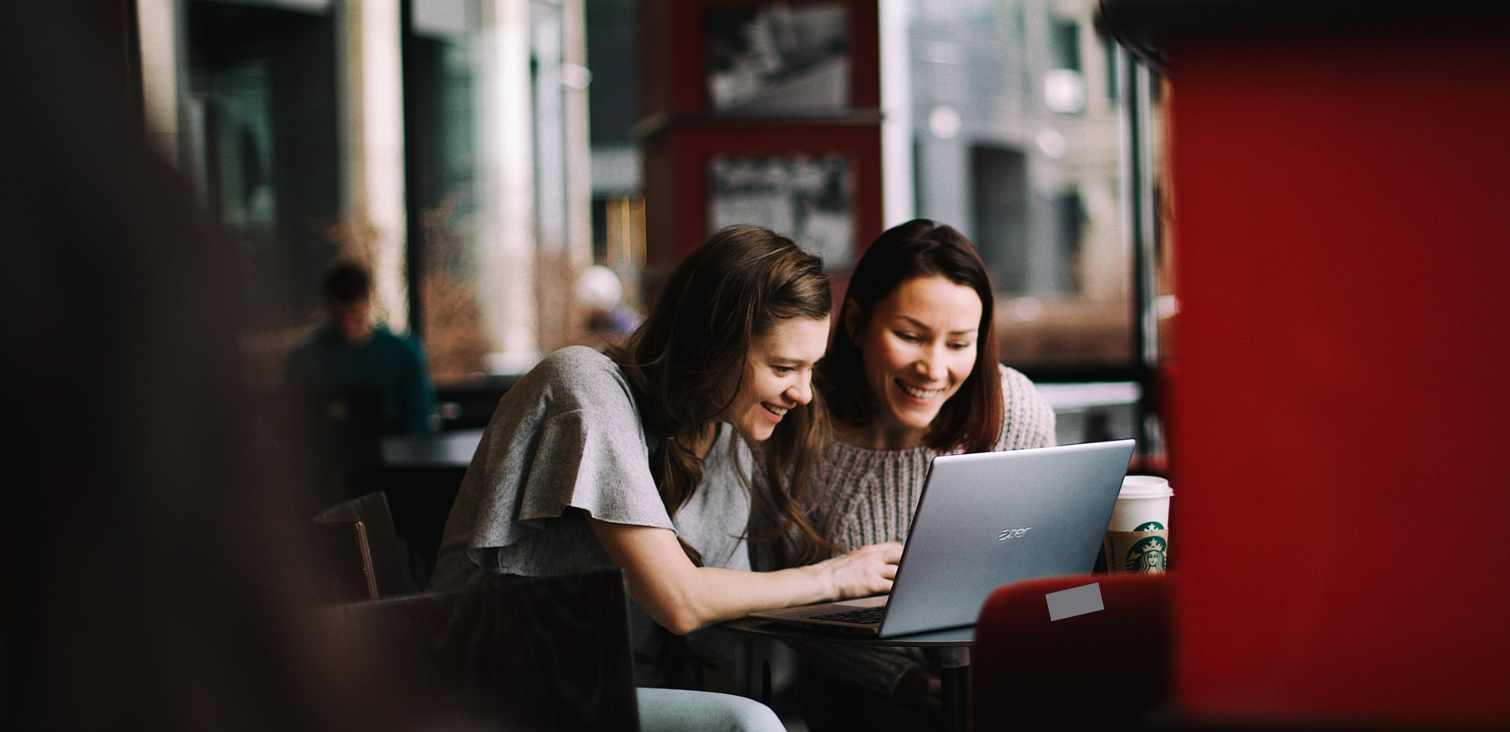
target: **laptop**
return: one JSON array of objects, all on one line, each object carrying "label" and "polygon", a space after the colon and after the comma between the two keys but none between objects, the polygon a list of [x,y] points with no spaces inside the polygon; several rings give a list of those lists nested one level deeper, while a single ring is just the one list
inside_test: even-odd
[{"label": "laptop", "polygon": [[940,456],[932,460],[890,595],[757,612],[750,617],[808,626],[812,629],[859,633],[881,638],[973,625],[982,605],[992,591],[1003,584],[1040,577],[1085,573],[1092,569],[1134,447],[1133,439],[1013,451]]}]

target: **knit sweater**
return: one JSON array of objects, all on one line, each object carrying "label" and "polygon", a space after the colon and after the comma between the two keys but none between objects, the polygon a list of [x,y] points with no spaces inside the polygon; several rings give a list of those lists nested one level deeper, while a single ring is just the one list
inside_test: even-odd
[{"label": "knit sweater", "polygon": [[[903,449],[881,450],[862,448],[836,440],[826,446],[815,484],[815,528],[842,552],[868,544],[906,540],[931,460],[941,452],[925,446]],[[870,648],[815,643],[798,648],[806,669],[881,693],[892,694],[901,678],[923,662],[918,649]],[[1004,414],[1002,430],[993,450],[1000,451],[1050,446],[1055,443],[1055,415],[1025,375],[1001,365]]]}]

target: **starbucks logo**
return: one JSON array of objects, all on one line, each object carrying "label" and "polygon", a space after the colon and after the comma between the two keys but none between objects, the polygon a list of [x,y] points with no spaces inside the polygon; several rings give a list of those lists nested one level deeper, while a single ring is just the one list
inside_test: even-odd
[{"label": "starbucks logo", "polygon": [[[1139,540],[1129,549],[1125,563],[1125,570],[1131,573],[1161,573],[1165,571],[1166,563],[1167,542],[1164,538],[1157,536],[1150,536]],[[1157,522],[1152,522],[1143,526],[1153,525],[1157,527]]]},{"label": "starbucks logo", "polygon": [[1158,531],[1165,530],[1166,527],[1156,521],[1148,521],[1137,526],[1133,529],[1135,532],[1150,531]]}]

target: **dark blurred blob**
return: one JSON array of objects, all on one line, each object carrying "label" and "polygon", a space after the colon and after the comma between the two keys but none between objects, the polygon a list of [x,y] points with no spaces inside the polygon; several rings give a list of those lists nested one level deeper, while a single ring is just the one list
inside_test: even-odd
[{"label": "dark blurred blob", "polygon": [[[186,186],[145,145],[131,78],[99,34],[98,16],[73,16],[63,3],[4,3],[0,25],[12,30],[0,50],[6,176],[0,186],[0,221],[6,261],[0,265],[0,337],[5,345],[3,456],[6,538],[1,566],[10,580],[3,627],[6,664],[0,725],[9,729],[264,729],[404,727],[404,710],[387,709],[384,674],[363,674],[361,684],[344,683],[355,655],[310,631],[312,586],[321,562],[305,545],[307,523],[317,508],[305,487],[296,440],[280,439],[243,383],[235,339],[250,303],[238,301],[242,274],[231,249],[200,221]],[[381,649],[365,649],[365,662],[382,664]]]}]

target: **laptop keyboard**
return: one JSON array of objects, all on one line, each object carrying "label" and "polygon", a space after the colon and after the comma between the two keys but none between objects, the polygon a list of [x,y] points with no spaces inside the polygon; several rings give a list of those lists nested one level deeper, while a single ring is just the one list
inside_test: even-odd
[{"label": "laptop keyboard", "polygon": [[867,625],[878,624],[882,619],[886,610],[885,606],[865,608],[811,616],[811,619]]}]

